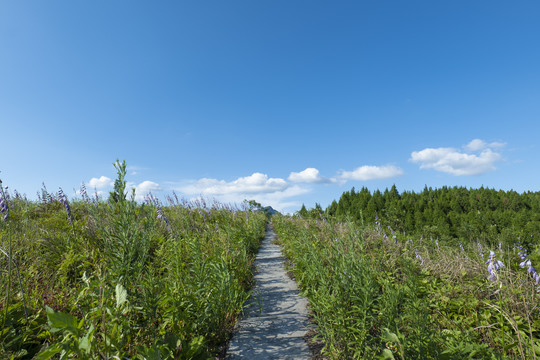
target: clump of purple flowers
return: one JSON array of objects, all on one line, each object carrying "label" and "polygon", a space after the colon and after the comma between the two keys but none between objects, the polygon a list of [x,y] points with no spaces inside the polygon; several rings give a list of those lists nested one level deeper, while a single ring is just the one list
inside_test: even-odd
[{"label": "clump of purple flowers", "polygon": [[381,222],[380,219],[377,214],[376,212],[375,216],[376,230],[379,234],[382,232]]},{"label": "clump of purple flowers", "polygon": [[483,250],[482,252],[482,247],[478,239],[476,239],[478,250],[478,251],[481,256],[483,261],[485,260],[484,257]]},{"label": "clump of purple flowers", "polygon": [[73,218],[70,207],[67,197],[64,193],[62,189],[60,188],[58,193],[58,197],[59,201],[63,203],[66,208],[67,213],[69,221],[72,222],[74,218]]},{"label": "clump of purple flowers", "polygon": [[527,268],[527,272],[532,276],[538,286],[539,282],[540,284],[540,274],[537,273],[535,269],[532,265],[531,261],[527,256],[527,250],[519,246],[515,247],[521,250],[518,254],[523,261],[518,265],[522,268],[528,267]]},{"label": "clump of purple flowers", "polygon": [[165,222],[170,233],[171,229],[170,225],[168,221],[168,220],[164,214],[162,208],[161,208],[159,200],[155,198],[152,194],[153,193],[149,193],[146,197],[146,202],[151,205],[155,205],[156,207],[157,214],[157,218]]},{"label": "clump of purple flowers", "polygon": [[83,201],[87,202],[85,203],[90,203],[90,199],[87,191],[85,183],[83,182],[80,187],[80,193],[82,197]]},{"label": "clump of purple flowers", "polygon": [[0,191],[1,189],[0,196],[0,213],[2,214],[4,222],[5,220],[6,222],[9,216],[9,210],[7,202],[8,201],[5,194],[4,190],[2,186],[2,182],[0,179]]},{"label": "clump of purple flowers", "polygon": [[415,250],[416,256],[416,258],[420,260],[422,266],[424,266],[424,262],[421,256],[418,251],[419,250]]},{"label": "clump of purple flowers", "polygon": [[518,254],[522,261],[523,260],[527,259],[527,253],[526,249],[525,249],[519,245],[517,245],[514,247],[521,251],[518,252]]},{"label": "clump of purple flowers", "polygon": [[[48,203],[52,203],[54,200],[53,196],[49,193],[44,182],[42,184],[42,188],[41,192],[42,194],[41,199],[44,204]],[[38,196],[39,198],[39,195]]]},{"label": "clump of purple flowers", "polygon": [[497,274],[498,270],[502,267],[504,267],[504,263],[496,258],[495,252],[494,251],[490,251],[490,256],[488,260],[487,259],[486,264],[488,264],[489,280],[494,281],[498,280],[497,279]]},{"label": "clump of purple flowers", "polygon": [[157,218],[163,221],[164,221],[167,226],[168,230],[171,231],[171,228],[167,218],[166,217],[163,213],[163,212],[159,204],[156,204],[156,208],[157,212],[158,213]]}]

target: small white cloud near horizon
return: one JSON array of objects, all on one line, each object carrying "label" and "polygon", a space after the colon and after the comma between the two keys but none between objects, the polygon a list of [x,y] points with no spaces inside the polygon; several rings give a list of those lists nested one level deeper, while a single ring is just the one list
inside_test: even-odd
[{"label": "small white cloud near horizon", "polygon": [[376,166],[372,166],[367,165],[356,168],[354,171],[342,171],[338,178],[345,180],[358,180],[363,181],[368,180],[385,179],[400,176],[403,174],[403,170],[396,166],[392,165]]},{"label": "small white cloud near horizon", "polygon": [[193,182],[190,185],[184,186],[178,189],[184,193],[189,194],[198,194],[206,196],[213,195],[222,195],[234,193],[246,194],[269,193],[285,190],[288,186],[287,182],[283,179],[279,178],[270,178],[265,174],[256,172],[249,176],[239,178],[233,181],[229,182],[222,180],[203,178]]},{"label": "small white cloud near horizon", "polygon": [[143,170],[147,170],[148,169],[143,167],[131,165],[129,166],[127,166],[127,171],[128,171],[130,175],[134,176],[135,175],[139,175]]},{"label": "small white cloud near horizon", "polygon": [[223,180],[204,178],[193,181],[186,185],[174,188],[186,195],[199,195],[205,197],[212,197],[220,201],[228,203],[240,203],[244,200],[254,200],[266,206],[268,205],[279,211],[292,207],[297,206],[298,202],[290,200],[290,198],[309,192],[309,190],[297,185],[292,186],[286,180],[279,178],[269,178],[268,175],[256,172],[249,176],[241,177],[229,182]]},{"label": "small white cloud near horizon", "polygon": [[314,168],[307,168],[300,172],[291,172],[288,178],[289,181],[293,182],[316,183],[327,183],[334,182],[333,180],[320,176],[318,169]]},{"label": "small white cloud near horizon", "polygon": [[484,141],[480,139],[474,139],[462,147],[467,151],[472,152],[474,152],[486,149],[486,148],[490,148],[490,149],[503,147],[506,143],[495,142],[489,143],[489,144]]},{"label": "small white cloud near horizon", "polygon": [[126,184],[126,189],[128,189],[127,196],[131,196],[131,192],[134,187],[135,190],[135,201],[143,201],[150,192],[154,192],[162,190],[161,186],[157,183],[147,180],[142,182],[137,185],[135,183],[129,182]]},{"label": "small white cloud near horizon", "polygon": [[101,176],[100,178],[94,178],[90,179],[89,184],[90,188],[94,189],[101,189],[109,187],[113,185],[114,183],[115,182],[111,179],[105,176]]},{"label": "small white cloud near horizon", "polygon": [[[506,144],[495,142],[489,144],[479,139],[475,139],[462,147],[468,152],[462,152],[454,148],[449,147],[433,148],[428,148],[418,151],[413,151],[409,160],[414,163],[419,163],[421,169],[432,169],[457,176],[468,176],[479,175],[496,170],[495,163],[502,160],[501,154],[492,150],[492,148],[500,148]],[[474,152],[480,152],[475,155]]]}]

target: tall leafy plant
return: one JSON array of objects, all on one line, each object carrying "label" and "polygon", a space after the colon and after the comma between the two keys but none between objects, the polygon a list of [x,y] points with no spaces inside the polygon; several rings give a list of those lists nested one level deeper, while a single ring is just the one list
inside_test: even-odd
[{"label": "tall leafy plant", "polygon": [[150,242],[150,231],[155,220],[152,216],[147,216],[144,221],[139,221],[149,210],[144,206],[137,208],[134,189],[129,201],[126,197],[126,184],[125,177],[127,171],[125,161],[121,163],[118,159],[114,165],[117,171],[117,178],[114,184],[114,191],[110,193],[109,202],[112,209],[111,216],[107,224],[102,222],[103,228],[104,241],[107,270],[113,278],[113,282],[118,282],[129,288],[129,283],[139,279],[144,269],[144,265],[147,259]]}]

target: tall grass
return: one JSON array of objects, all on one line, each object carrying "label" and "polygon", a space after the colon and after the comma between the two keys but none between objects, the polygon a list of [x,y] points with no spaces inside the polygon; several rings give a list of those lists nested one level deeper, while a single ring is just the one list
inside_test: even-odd
[{"label": "tall grass", "polygon": [[[324,354],[333,359],[464,359],[536,359],[540,354],[540,316],[537,304],[539,299],[535,274],[519,266],[523,261],[515,248],[488,249],[480,244],[457,245],[440,243],[438,239],[412,239],[377,226],[366,228],[350,223],[339,223],[274,216],[273,223],[284,251],[294,265],[293,269],[303,292],[307,295],[321,337],[325,343]],[[488,271],[490,249],[496,259],[505,264],[497,270]]]},{"label": "tall grass", "polygon": [[[51,193],[43,187],[39,202],[29,201],[19,196],[9,199],[9,218],[0,221],[0,302],[0,358],[27,359],[71,358],[92,359],[130,358],[149,359],[193,359],[215,357],[231,333],[235,320],[250,292],[254,257],[264,233],[266,218],[264,214],[215,203],[208,205],[204,200],[190,202],[170,196],[167,207],[152,197],[146,203],[137,203],[125,188],[125,163],[116,162],[118,178],[109,200],[91,199],[82,188],[82,199],[69,201],[63,193]],[[20,271],[20,284],[15,267]]]}]

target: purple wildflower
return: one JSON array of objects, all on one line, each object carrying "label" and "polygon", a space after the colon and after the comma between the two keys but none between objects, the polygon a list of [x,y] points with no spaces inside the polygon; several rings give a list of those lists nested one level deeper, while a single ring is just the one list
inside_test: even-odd
[{"label": "purple wildflower", "polygon": [[518,252],[519,257],[520,255],[521,260],[525,260],[527,257],[527,252],[525,248],[524,250],[521,246],[517,246],[515,247],[522,251],[520,251]]},{"label": "purple wildflower", "polygon": [[488,260],[487,259],[486,264],[488,264],[489,280],[494,281],[498,280],[497,279],[497,274],[498,270],[502,267],[504,267],[504,263],[496,258],[495,252],[494,251],[490,251],[490,256]]},{"label": "purple wildflower", "polygon": [[73,218],[70,207],[67,197],[64,193],[62,189],[60,187],[58,194],[58,199],[63,203],[66,208],[67,213],[69,221],[72,222],[73,220]]},{"label": "purple wildflower", "polygon": [[9,214],[8,201],[5,195],[4,191],[2,187],[2,182],[0,179],[0,213],[3,214],[3,220],[6,221],[8,220]]},{"label": "purple wildflower", "polygon": [[526,259],[520,263],[519,265],[522,269],[523,268],[526,266],[531,266],[531,261],[528,259]]},{"label": "purple wildflower", "polygon": [[381,227],[381,223],[379,218],[376,212],[375,217],[376,229],[379,234],[380,234],[382,230]]},{"label": "purple wildflower", "polygon": [[42,194],[42,199],[43,203],[50,203],[54,200],[52,196],[48,191],[44,182],[43,181],[41,190]]},{"label": "purple wildflower", "polygon": [[158,213],[157,218],[165,222],[170,233],[171,229],[171,228],[167,218],[166,217],[163,213],[163,212],[159,204],[158,203],[154,204],[156,205],[157,215]]},{"label": "purple wildflower", "polygon": [[482,249],[482,247],[478,239],[476,239],[478,250],[478,251],[481,256],[483,261],[485,261],[484,256]]},{"label": "purple wildflower", "polygon": [[83,201],[85,201],[87,203],[91,202],[90,201],[90,199],[88,195],[86,187],[84,182],[83,182],[80,187],[80,193],[82,197]]},{"label": "purple wildflower", "polygon": [[95,190],[94,196],[93,200],[92,200],[96,207],[100,206],[99,205],[100,198],[98,193],[96,189]]},{"label": "purple wildflower", "polygon": [[[176,203],[178,206],[180,203],[179,199],[177,194],[173,191],[173,195]],[[185,205],[185,199],[182,199],[183,207],[187,207]]]},{"label": "purple wildflower", "polygon": [[11,199],[8,189],[8,186],[5,186],[4,189],[4,196],[6,200],[6,201],[10,201]]},{"label": "purple wildflower", "polygon": [[424,262],[421,256],[418,251],[419,250],[415,250],[416,256],[416,258],[420,260],[422,266],[424,266]]},{"label": "purple wildflower", "polygon": [[535,281],[535,282],[537,285],[540,281],[540,276],[536,271],[534,267],[533,267],[530,259],[525,259],[518,265],[522,268],[528,267],[527,268],[527,272],[532,276]]}]

